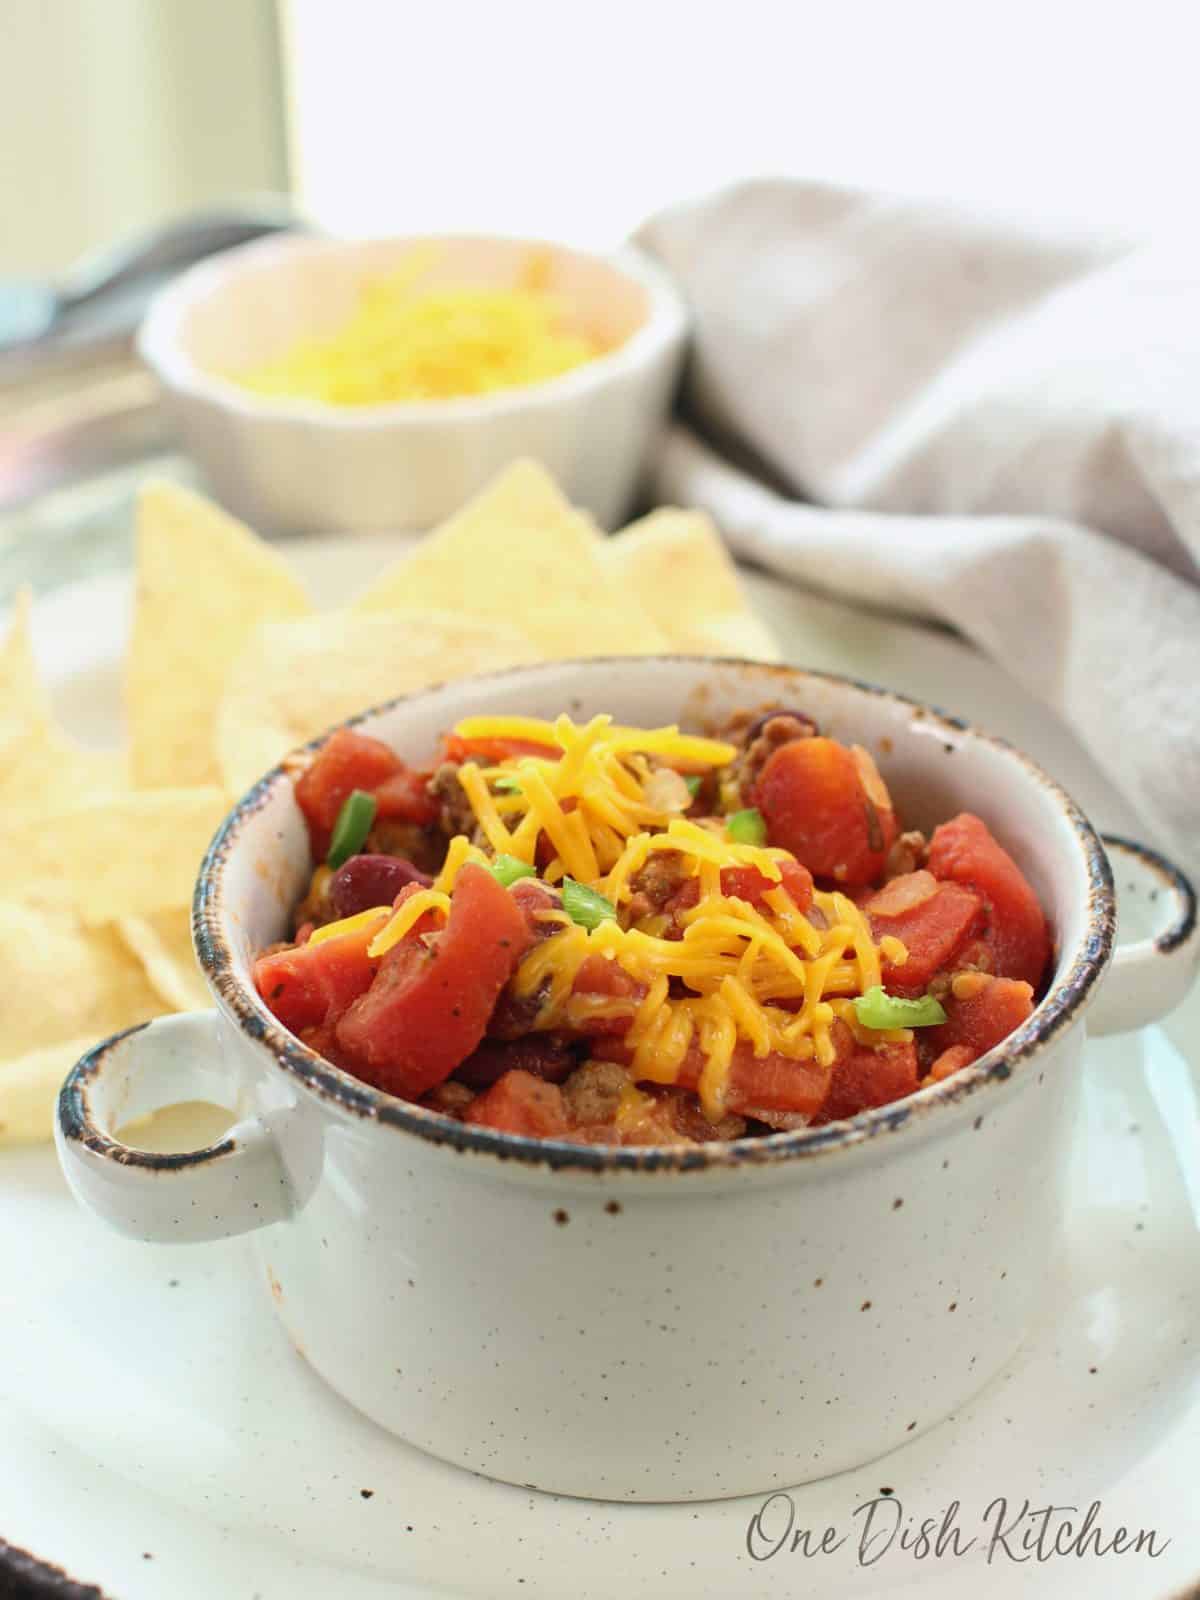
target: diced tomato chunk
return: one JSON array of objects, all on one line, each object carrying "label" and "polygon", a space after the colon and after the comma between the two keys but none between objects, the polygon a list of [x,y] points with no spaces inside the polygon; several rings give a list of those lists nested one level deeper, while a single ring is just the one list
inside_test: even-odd
[{"label": "diced tomato chunk", "polygon": [[753,866],[723,868],[721,872],[721,888],[725,895],[742,899],[754,905],[760,904],[769,891],[781,888],[786,891],[800,912],[806,912],[812,904],[813,880],[811,872],[797,861],[785,860],[779,862],[781,877],[780,882],[774,882]]},{"label": "diced tomato chunk", "polygon": [[975,1055],[969,1046],[959,1044],[950,1046],[942,1051],[933,1062],[927,1077],[934,1082],[942,1081],[952,1076],[975,1060]]},{"label": "diced tomato chunk", "polygon": [[307,943],[259,957],[252,971],[256,988],[274,1015],[295,1034],[336,1018],[372,984],[378,964],[367,956],[367,947],[379,930],[379,924],[311,944]]},{"label": "diced tomato chunk", "polygon": [[[753,1115],[756,1109],[787,1112],[815,1116],[825,1097],[828,1084],[828,1072],[813,1061],[800,1061],[772,1052],[763,1057],[756,1057],[749,1043],[741,1042],[734,1050],[725,1105],[728,1112]],[[687,1087],[698,1088],[699,1072]]]},{"label": "diced tomato chunk", "polygon": [[[743,1040],[734,1048],[725,1102],[727,1112],[753,1115],[755,1108],[813,1115],[825,1098],[829,1081],[829,1072],[812,1061],[799,1061],[772,1051],[762,1058],[754,1055],[752,1045]],[[679,1087],[696,1091],[706,1059],[694,1039],[679,1067],[675,1081]],[[597,1039],[591,1047],[594,1057],[630,1064],[633,1052],[620,1038]]]},{"label": "diced tomato chunk", "polygon": [[966,885],[981,895],[989,912],[989,925],[983,936],[991,952],[994,971],[1000,976],[1023,980],[1036,988],[1041,981],[1050,957],[1051,947],[1046,918],[1034,892],[1017,865],[977,816],[964,812],[935,830],[929,846],[928,867],[936,878]]},{"label": "diced tomato chunk", "polygon": [[[446,918],[440,910],[435,907],[421,914],[409,929],[405,937],[406,942],[415,942],[428,935],[438,932],[446,925]],[[417,881],[410,881],[404,885],[395,896],[393,902],[393,910],[399,910],[410,900],[424,891],[425,885]]]},{"label": "diced tomato chunk", "polygon": [[296,800],[308,824],[314,860],[322,861],[327,854],[332,830],[343,802],[355,788],[371,792],[402,769],[402,764],[393,751],[381,741],[342,727],[333,733],[295,784]]},{"label": "diced tomato chunk", "polygon": [[532,756],[552,760],[558,759],[562,753],[560,749],[532,741],[514,738],[484,738],[466,739],[452,733],[443,737],[444,760],[458,764],[468,761],[480,761],[490,764],[499,764],[506,760],[524,756]]},{"label": "diced tomato chunk", "polygon": [[598,955],[588,955],[580,965],[573,984],[573,993],[608,997],[641,999],[646,991],[645,986],[626,972],[617,962]]},{"label": "diced tomato chunk", "polygon": [[810,737],[781,746],[768,758],[749,798],[763,814],[771,843],[789,851],[813,874],[849,888],[865,885],[879,877],[898,827],[892,802],[867,752],[824,737]]},{"label": "diced tomato chunk", "polygon": [[558,1087],[527,1071],[515,1069],[505,1072],[495,1083],[468,1106],[463,1117],[465,1123],[527,1137],[552,1138],[560,1136],[567,1131],[568,1123],[562,1094]]},{"label": "diced tomato chunk", "polygon": [[562,924],[556,919],[545,919],[544,913],[561,909],[560,894],[540,879],[533,877],[526,877],[517,880],[511,887],[510,893],[525,919],[531,942],[536,942],[562,932]]},{"label": "diced tomato chunk", "polygon": [[[838,1056],[832,1069],[821,1067],[814,1060],[798,1061],[774,1052],[759,1058],[746,1040],[738,1043],[732,1060],[726,1098],[726,1111],[753,1117],[761,1111],[802,1114],[815,1124],[851,1116],[866,1108],[885,1104],[915,1091],[919,1081],[916,1048],[912,1043],[887,1045],[879,1049],[858,1045],[851,1031],[838,1020],[831,1030]],[[705,1059],[694,1041],[680,1066],[676,1081],[679,1087],[696,1091]],[[621,1039],[603,1039],[592,1046],[594,1056],[629,1064],[633,1053]]]},{"label": "diced tomato chunk", "polygon": [[939,1053],[956,1046],[964,1046],[972,1052],[971,1059],[978,1057],[1005,1039],[1033,1013],[1035,992],[1026,981],[980,974],[978,984],[970,995],[957,997],[951,992],[943,1002],[947,1015],[947,1022],[929,1031],[931,1046]]},{"label": "diced tomato chunk", "polygon": [[[769,891],[781,888],[785,890],[801,913],[807,912],[812,905],[813,882],[811,873],[798,862],[791,860],[780,861],[781,877],[777,883],[753,866],[724,867],[721,872],[721,889],[725,895],[747,901],[750,905],[759,906]],[[700,886],[698,877],[688,877],[662,907],[662,912],[671,920],[663,936],[669,938],[679,938],[683,933],[682,914],[700,903]]]},{"label": "diced tomato chunk", "polygon": [[[572,993],[579,1003],[568,1006],[568,1018],[571,1028],[588,1037],[624,1034],[631,1025],[638,1005],[647,992],[646,986],[628,974],[617,962],[598,955],[589,955],[581,963],[573,982]],[[595,1010],[589,1009],[589,1003],[595,1003]]]},{"label": "diced tomato chunk", "polygon": [[356,1000],[337,1025],[338,1043],[356,1062],[363,1078],[388,1092],[415,1099],[443,1080],[480,1045],[499,994],[531,942],[523,913],[509,892],[484,867],[468,862],[457,875],[447,927],[427,946],[421,939],[404,940],[385,955],[370,989]]},{"label": "diced tomato chunk", "polygon": [[[876,942],[889,934],[903,941],[908,953],[906,962],[897,966],[885,961],[882,971],[883,983],[890,993],[906,996],[922,995],[936,973],[947,970],[970,939],[983,928],[985,912],[980,895],[956,883],[939,883],[926,871],[898,877],[863,903]],[[907,888],[912,888],[911,902],[905,909],[890,910],[901,905]],[[916,894],[927,886],[930,892],[918,899]]]},{"label": "diced tomato chunk", "polygon": [[837,1020],[830,1031],[837,1053],[828,1082],[828,1092],[814,1121],[822,1123],[848,1118],[866,1109],[883,1105],[916,1091],[919,1080],[916,1044],[889,1044],[879,1048],[859,1044],[847,1025]]},{"label": "diced tomato chunk", "polygon": [[378,820],[396,820],[426,826],[437,820],[439,813],[439,802],[429,789],[429,774],[403,768],[386,779],[372,790],[377,806],[376,815]]}]

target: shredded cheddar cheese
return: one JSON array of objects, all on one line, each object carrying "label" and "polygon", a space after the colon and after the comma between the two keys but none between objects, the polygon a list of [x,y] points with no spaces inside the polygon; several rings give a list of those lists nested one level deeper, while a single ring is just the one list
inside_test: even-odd
[{"label": "shredded cheddar cheese", "polygon": [[459,398],[540,382],[567,372],[603,353],[608,346],[597,336],[570,325],[569,306],[546,289],[545,252],[533,254],[522,282],[513,287],[418,287],[417,280],[434,262],[416,257],[404,270],[364,284],[353,312],[326,336],[301,338],[258,367],[229,374],[235,383],[261,394],[314,400],[343,408]]},{"label": "shredded cheddar cheese", "polygon": [[331,939],[366,929],[377,923],[381,930],[389,914],[388,907],[376,907],[324,925],[313,930],[308,942],[314,946]]},{"label": "shredded cheddar cheese", "polygon": [[[320,928],[314,942],[374,928],[367,954],[377,960],[403,940],[426,914],[448,917],[457,876],[468,861],[487,865],[493,853],[526,862],[550,885],[569,877],[604,897],[618,913],[586,929],[556,906],[534,912],[547,931],[522,960],[511,982],[516,998],[536,1003],[532,1029],[583,1028],[590,1021],[620,1019],[635,1080],[666,1085],[685,1080],[714,1124],[724,1116],[738,1048],[830,1069],[837,1055],[831,1029],[840,1021],[865,1048],[910,1042],[911,1029],[872,1030],[860,1023],[852,1000],[881,983],[881,966],[901,967],[908,957],[903,942],[889,935],[876,944],[862,909],[844,893],[815,890],[809,912],[802,911],[784,884],[785,850],[736,842],[720,817],[688,818],[670,807],[689,791],[653,764],[657,761],[692,771],[724,767],[736,752],[721,741],[681,734],[675,727],[648,730],[620,727],[601,715],[580,727],[563,715],[553,722],[521,717],[474,717],[454,730],[462,740],[517,740],[546,750],[490,765],[467,759],[457,774],[477,825],[476,841],[456,835],[433,886],[408,895],[398,908],[378,907]],[[637,987],[629,994],[575,993],[576,978],[589,957],[615,962]],[[669,914],[640,896],[639,877],[661,856],[671,889],[682,896]],[[633,1127],[653,1112],[653,1101],[631,1086],[618,1111],[618,1126]],[[754,903],[725,889],[724,871],[750,868],[761,876]]]},{"label": "shredded cheddar cheese", "polygon": [[[736,751],[721,741],[682,734],[674,727],[646,730],[618,726],[602,715],[579,727],[564,715],[553,722],[528,717],[482,716],[461,721],[454,731],[463,740],[517,740],[545,748],[546,755],[518,755],[490,767],[467,761],[459,778],[487,846],[533,865],[550,884],[569,876],[602,894],[619,913],[588,931],[559,912],[545,913],[557,929],[526,954],[512,982],[518,999],[536,999],[535,1031],[579,1024],[590,1016],[629,1018],[624,1037],[634,1079],[661,1084],[678,1083],[685,1061],[706,1115],[715,1123],[724,1114],[736,1050],[744,1042],[759,1059],[772,1054],[831,1068],[836,1052],[830,1031],[839,1020],[866,1046],[879,1047],[911,1039],[909,1030],[872,1031],[859,1024],[851,999],[881,982],[881,961],[900,966],[907,952],[894,937],[875,945],[865,914],[846,894],[815,891],[812,918],[801,911],[783,886],[784,851],[734,841],[719,818],[690,819],[654,803],[672,787],[654,782],[654,760],[692,771],[725,767]],[[637,916],[637,879],[654,857],[667,854],[677,881],[696,880],[695,903],[675,913],[675,938],[665,937],[670,919],[657,912]],[[578,995],[573,990],[580,968],[590,956],[613,961],[645,991],[637,997]],[[722,869],[753,867],[770,885],[757,905],[723,890]],[[445,895],[465,860],[484,856],[463,838],[454,840],[435,891]],[[636,1120],[645,1109],[631,1096],[617,1119]]]},{"label": "shredded cheddar cheese", "polygon": [[445,916],[449,915],[450,903],[448,895],[433,888],[419,890],[403,902],[368,947],[367,953],[372,959],[381,957],[402,940],[421,917],[431,911],[439,911]]}]

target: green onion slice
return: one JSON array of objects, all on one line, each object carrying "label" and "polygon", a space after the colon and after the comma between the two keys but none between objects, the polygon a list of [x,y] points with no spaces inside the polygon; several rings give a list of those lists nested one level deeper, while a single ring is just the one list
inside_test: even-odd
[{"label": "green onion slice", "polygon": [[333,831],[326,864],[335,871],[351,857],[361,851],[375,819],[377,804],[374,795],[356,788],[347,796],[340,809]]},{"label": "green onion slice", "polygon": [[685,775],[684,780],[686,786],[693,800],[698,797],[702,783],[702,778],[698,775]]},{"label": "green onion slice", "polygon": [[509,887],[520,879],[536,876],[536,867],[509,854],[498,854],[486,864],[487,868],[502,886]]},{"label": "green onion slice", "polygon": [[856,1015],[863,1026],[878,1030],[933,1026],[947,1021],[945,1010],[937,999],[929,995],[914,999],[889,996],[881,986],[875,985],[854,1000]]},{"label": "green onion slice", "polygon": [[503,794],[518,794],[522,792],[519,781],[514,775],[503,774],[493,781],[493,792]]},{"label": "green onion slice", "polygon": [[603,896],[566,875],[562,882],[562,906],[573,922],[589,930],[595,929],[603,922],[616,919],[615,907]]},{"label": "green onion slice", "polygon": [[761,847],[767,843],[767,831],[765,822],[759,810],[755,808],[747,808],[734,812],[727,820],[727,829],[730,836],[737,843]]}]

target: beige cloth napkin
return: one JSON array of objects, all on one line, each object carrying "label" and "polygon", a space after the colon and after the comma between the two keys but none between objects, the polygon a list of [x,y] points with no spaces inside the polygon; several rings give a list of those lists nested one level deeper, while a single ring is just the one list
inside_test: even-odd
[{"label": "beige cloth napkin", "polygon": [[787,180],[751,181],[651,219],[637,241],[670,269],[691,303],[697,326],[680,422],[667,433],[653,465],[656,499],[708,508],[738,554],[811,586],[953,624],[1063,718],[1181,863],[1200,869],[1200,256],[1184,249],[1023,229],[920,203]]}]

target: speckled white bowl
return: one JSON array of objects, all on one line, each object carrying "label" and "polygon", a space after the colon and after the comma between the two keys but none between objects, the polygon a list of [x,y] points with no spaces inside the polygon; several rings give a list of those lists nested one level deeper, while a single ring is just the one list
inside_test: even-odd
[{"label": "speckled white bowl", "polygon": [[[375,1091],[323,1061],[278,1025],[252,988],[253,953],[280,935],[311,870],[306,830],[285,771],[269,774],[224,823],[201,872],[194,915],[198,954],[220,1010],[160,1020],[97,1048],[73,1072],[61,1096],[57,1134],[62,1164],[78,1197],[120,1230],[148,1240],[200,1240],[255,1228],[276,1310],[300,1354],[360,1410],[415,1444],[486,1475],[569,1494],[631,1500],[686,1499],[763,1491],[856,1466],[954,1411],[1008,1360],[1035,1317],[1057,1245],[1085,1022],[1132,1027],[1180,999],[1196,967],[1195,901],[1164,865],[1126,850],[1123,871],[1145,870],[1168,924],[1122,951],[1107,978],[1114,924],[1111,872],[1101,842],[1064,792],[1013,748],[897,696],[831,677],[758,664],[627,659],[540,665],[437,689],[368,714],[358,724],[415,761],[465,712],[612,713],[625,720],[703,724],[741,706],[772,702],[803,706],[826,730],[874,749],[904,817],[923,827],[966,806],[982,814],[1027,870],[1052,919],[1057,951],[1054,979],[1032,1019],[956,1078],[842,1124],[736,1144],[619,1150],[528,1140],[464,1125]],[[153,1156],[120,1145],[112,1130],[153,1107],[199,1097],[238,1107],[243,1119],[219,1144],[184,1156]]]},{"label": "speckled white bowl", "polygon": [[[233,249],[190,270],[155,298],[139,335],[139,353],[157,376],[188,448],[225,504],[262,532],[295,533],[427,528],[450,514],[516,457],[541,460],[569,497],[610,529],[627,513],[650,446],[669,407],[683,357],[688,321],[682,301],[663,271],[631,247],[607,258],[540,241],[471,236],[350,241],[287,235]],[[548,287],[570,306],[572,323],[616,346],[608,353],[545,383],[464,399],[351,409],[252,393],[223,376],[270,359],[299,337],[331,332],[351,314],[363,284],[401,268],[428,245],[438,252],[424,283],[505,286],[515,282],[533,250],[545,252]]]}]

